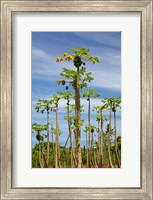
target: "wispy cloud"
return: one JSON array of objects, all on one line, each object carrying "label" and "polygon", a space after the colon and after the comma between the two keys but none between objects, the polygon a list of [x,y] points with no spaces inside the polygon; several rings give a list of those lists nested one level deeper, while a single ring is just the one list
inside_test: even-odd
[{"label": "wispy cloud", "polygon": [[88,41],[90,42],[94,41],[97,42],[98,47],[100,45],[102,45],[106,47],[113,48],[113,47],[118,48],[116,47],[120,48],[120,42],[121,44],[120,35],[122,33],[118,32],[103,32],[104,33],[106,34],[102,34],[102,32],[80,32],[74,32],[75,35],[86,40],[90,40]]},{"label": "wispy cloud", "polygon": [[93,74],[93,78],[94,76],[95,78],[92,83],[93,86],[95,87],[106,88],[114,90],[120,90],[121,88],[121,78],[120,74],[114,71],[115,72],[111,72],[109,73],[108,71],[98,70],[94,70],[92,74]]}]

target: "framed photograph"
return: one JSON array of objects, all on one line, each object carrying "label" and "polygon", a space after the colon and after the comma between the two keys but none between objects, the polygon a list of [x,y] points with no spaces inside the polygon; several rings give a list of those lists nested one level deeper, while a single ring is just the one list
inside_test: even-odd
[{"label": "framed photograph", "polygon": [[152,108],[152,35],[152,0],[144,1],[45,1],[5,1],[1,2],[1,199],[116,199],[148,199],[152,200]]}]

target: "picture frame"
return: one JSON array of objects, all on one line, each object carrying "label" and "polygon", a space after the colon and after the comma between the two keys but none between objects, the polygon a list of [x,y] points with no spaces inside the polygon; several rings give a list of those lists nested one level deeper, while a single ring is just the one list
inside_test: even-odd
[{"label": "picture frame", "polygon": [[[152,45],[153,47],[152,38],[152,0],[145,0],[135,1],[131,0],[127,1],[126,0],[118,1],[102,1],[104,0],[96,1],[67,1],[69,0],[61,1],[42,1],[44,0],[36,1],[31,0],[23,1],[14,1],[1,0],[1,87],[1,134],[1,165],[0,163],[1,171],[1,199],[45,199],[108,199],[120,199],[124,200],[127,199],[132,200],[130,199],[153,200],[152,193],[153,192],[152,185],[153,180],[152,173],[153,162],[152,161],[152,126],[153,122],[152,111],[153,108],[152,103],[153,96],[152,95],[152,74]],[[126,12],[139,12],[141,15],[141,87],[141,188],[13,188],[12,183],[13,179],[12,168],[13,159],[12,155],[13,139],[13,131],[12,127],[13,121],[12,115],[13,111],[13,96],[12,73],[13,60],[12,53],[13,49],[12,42],[12,15],[16,12]]]}]

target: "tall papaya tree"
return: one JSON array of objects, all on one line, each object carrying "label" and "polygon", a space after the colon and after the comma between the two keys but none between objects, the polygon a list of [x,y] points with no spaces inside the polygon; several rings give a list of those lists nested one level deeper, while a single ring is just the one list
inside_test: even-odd
[{"label": "tall papaya tree", "polygon": [[32,124],[32,129],[37,133],[36,136],[37,141],[38,139],[39,145],[39,163],[41,168],[43,168],[42,159],[42,150],[40,149],[42,149],[41,145],[41,141],[45,140],[44,139],[43,135],[41,135],[42,130],[43,131],[46,131],[47,129],[47,125],[43,125],[35,123]]},{"label": "tall papaya tree", "polygon": [[96,106],[94,107],[97,112],[97,117],[96,121],[98,122],[98,151],[99,157],[98,155],[99,159],[97,160],[99,160],[98,164],[99,168],[102,168],[104,164],[103,153],[104,139],[103,124],[104,121],[107,120],[105,116],[101,114],[103,113],[102,112],[103,106]]},{"label": "tall papaya tree", "polygon": [[53,95],[51,99],[53,105],[54,103],[55,107],[54,105],[54,110],[56,113],[56,134],[55,149],[55,168],[59,168],[60,166],[60,160],[59,162],[60,155],[60,151],[59,136],[60,135],[59,128],[59,124],[58,115],[59,103],[60,97],[57,95]]},{"label": "tall papaya tree", "polygon": [[[75,70],[70,70],[66,68],[63,68],[63,73],[59,74],[63,77],[68,80],[69,80],[69,84],[74,88],[75,92],[75,103],[76,107],[75,111],[76,119],[75,123],[76,129],[77,147],[76,146],[77,154],[77,168],[81,168],[82,164],[81,153],[81,114],[80,106],[81,108],[80,99],[80,89],[87,86],[87,82],[92,82],[90,81],[94,79],[91,77],[91,73],[87,73],[85,68],[84,67],[86,63],[83,61],[86,60],[93,62],[93,64],[100,61],[98,57],[93,57],[93,56],[89,54],[89,49],[84,48],[80,48],[76,49],[77,48],[72,48],[71,51],[73,53],[69,54],[66,52],[61,56],[57,58],[56,62],[67,61],[73,61],[74,67],[77,69]],[[65,80],[60,81],[62,82],[58,82],[58,84],[63,84]]]},{"label": "tall papaya tree", "polygon": [[52,100],[49,100],[39,99],[36,106],[35,105],[35,109],[37,112],[41,112],[43,114],[46,110],[47,116],[47,160],[46,158],[47,165],[48,167],[49,161],[49,145],[50,137],[49,139],[50,131],[50,126],[49,128],[50,123],[49,119],[50,113],[51,110],[52,112]]},{"label": "tall papaya tree", "polygon": [[58,92],[58,93],[61,97],[62,98],[66,100],[67,101],[66,105],[67,103],[66,109],[67,107],[67,117],[68,125],[69,137],[67,138],[70,138],[70,146],[71,160],[71,168],[73,168],[73,159],[72,144],[72,123],[70,115],[71,110],[70,109],[70,98],[71,100],[74,96],[74,93],[70,91],[65,91],[67,92]]},{"label": "tall papaya tree", "polygon": [[105,118],[107,117],[103,115],[103,110],[105,109],[105,105],[104,104],[100,106],[96,106],[94,107],[97,112],[97,118],[99,118],[100,122],[100,129],[99,142],[99,146],[100,144],[99,149],[99,167],[102,168],[104,164],[104,154],[103,156],[104,152],[103,150],[104,144],[104,129],[103,131],[104,127],[104,121],[108,120]]},{"label": "tall papaya tree", "polygon": [[96,94],[93,89],[89,89],[91,90],[85,90],[81,91],[83,92],[83,97],[87,97],[88,105],[88,129],[87,144],[87,158],[88,156],[87,162],[87,166],[90,168],[91,163],[90,160],[91,155],[90,157],[91,151],[91,132],[90,117],[90,113],[91,107],[90,102],[91,98],[96,98],[100,96],[97,92]]},{"label": "tall papaya tree", "polygon": [[114,168],[112,161],[111,154],[111,143],[110,139],[111,135],[112,119],[112,111],[113,101],[113,97],[109,97],[111,98],[105,98],[101,101],[105,104],[105,107],[108,111],[109,109],[109,120],[108,133],[107,131],[108,135],[107,134],[108,141],[108,154],[109,166],[110,168]]},{"label": "tall papaya tree", "polygon": [[114,137],[115,143],[114,141],[115,145],[115,156],[118,168],[119,167],[121,166],[121,165],[118,152],[118,147],[117,138],[116,123],[116,110],[119,106],[120,108],[121,100],[120,98],[112,98],[113,103],[112,104],[112,111],[114,114]]}]

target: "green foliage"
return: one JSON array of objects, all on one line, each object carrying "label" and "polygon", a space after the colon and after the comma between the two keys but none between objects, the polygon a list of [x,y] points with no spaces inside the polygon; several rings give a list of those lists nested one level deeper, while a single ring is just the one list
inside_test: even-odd
[{"label": "green foliage", "polygon": [[46,100],[42,99],[39,99],[36,106],[35,107],[36,112],[39,112],[44,113],[45,109],[47,111],[52,110],[52,106],[51,106],[53,102],[51,101],[53,100],[48,100],[44,99]]},{"label": "green foliage", "polygon": [[[71,70],[66,68],[63,68],[63,72],[59,74],[61,75],[59,76],[61,76],[65,79],[60,80],[56,82],[59,85],[66,85],[64,84],[71,85],[74,89],[76,86],[77,72],[75,70]],[[80,87],[81,89],[87,87],[87,83],[91,83],[91,82],[93,79],[92,75],[91,77],[92,73],[93,72],[88,72],[87,73],[86,68],[83,67],[79,69],[80,81]]]},{"label": "green foliage", "polygon": [[92,64],[95,64],[97,62],[99,62],[99,58],[98,57],[94,57],[91,55],[89,53],[90,50],[85,48],[72,48],[71,50],[72,54],[69,54],[66,52],[61,56],[56,59],[56,62],[67,61],[73,60],[74,64],[76,67],[80,67],[81,65],[85,65],[85,61],[84,63],[83,60],[87,60],[94,63]]},{"label": "green foliage", "polygon": [[60,98],[61,99],[60,95],[52,95],[54,96],[50,97],[50,100],[54,106],[52,107],[53,109],[53,113],[54,111],[55,113],[58,106]]},{"label": "green foliage", "polygon": [[101,106],[95,106],[94,109],[96,110],[97,114],[96,122],[97,121],[101,121],[99,120],[106,121],[107,121],[107,120],[106,116],[102,115],[101,111],[102,113],[102,109],[103,110],[107,107],[104,105]]},{"label": "green foliage", "polygon": [[110,110],[111,107],[112,109],[112,111],[115,112],[117,107],[120,107],[121,103],[121,101],[120,97],[116,98],[112,97],[108,98],[104,98],[102,101],[104,105],[105,103],[105,108],[109,110]]},{"label": "green foliage", "polygon": [[43,131],[47,130],[48,125],[47,124],[43,125],[41,124],[33,123],[32,125],[32,129],[36,131],[37,132]]},{"label": "green foliage", "polygon": [[83,131],[87,133],[89,130],[90,130],[93,134],[96,129],[96,127],[92,125],[89,126],[91,127],[88,126],[87,125]]},{"label": "green foliage", "polygon": [[58,94],[62,97],[60,98],[66,99],[70,98],[74,98],[74,92],[70,91],[65,91],[67,92],[57,92],[57,94]]},{"label": "green foliage", "polygon": [[37,135],[36,133],[36,138],[39,142],[44,140],[44,135],[40,135],[40,134],[42,131],[46,131],[48,126],[47,124],[44,125],[40,124],[34,123],[32,124],[32,128],[35,132],[36,130]]},{"label": "green foliage", "polygon": [[106,116],[102,115],[101,117],[101,115],[97,115],[96,121],[101,121],[99,120],[106,121],[107,121],[107,120]]}]

